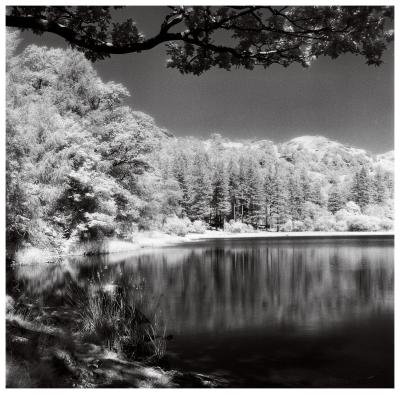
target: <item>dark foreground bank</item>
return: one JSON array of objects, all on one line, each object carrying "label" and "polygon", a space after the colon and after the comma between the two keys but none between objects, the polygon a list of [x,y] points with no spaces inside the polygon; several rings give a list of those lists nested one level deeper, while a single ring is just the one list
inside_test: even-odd
[{"label": "dark foreground bank", "polygon": [[[174,386],[197,387],[219,386],[232,387],[393,387],[394,379],[393,291],[394,285],[393,238],[377,237],[298,239],[219,239],[195,241],[174,246],[146,250],[132,255],[111,254],[102,256],[70,259],[61,264],[44,264],[12,267],[7,276],[7,290],[16,302],[24,302],[26,319],[33,322],[37,313],[39,326],[62,328],[63,348],[81,372],[73,379],[67,374],[66,381],[57,366],[53,368],[56,384],[103,387]],[[8,322],[8,366],[11,373],[18,370],[13,363],[16,358],[22,366],[30,363],[36,367],[61,358],[47,334],[37,339]],[[25,341],[27,337],[38,350],[19,353],[16,349]],[[24,387],[38,387],[37,373]],[[13,314],[23,315],[21,307],[15,306]],[[41,387],[54,385],[54,380],[40,383]],[[136,324],[136,329],[129,331],[130,323]],[[69,330],[67,321],[76,323]]]}]

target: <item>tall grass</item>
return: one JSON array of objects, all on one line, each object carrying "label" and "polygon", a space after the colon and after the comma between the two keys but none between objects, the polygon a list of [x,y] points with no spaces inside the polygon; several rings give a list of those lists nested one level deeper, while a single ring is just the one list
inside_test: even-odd
[{"label": "tall grass", "polygon": [[159,359],[165,355],[166,345],[165,329],[159,319],[156,316],[153,323],[145,316],[140,311],[126,292],[122,288],[118,288],[112,292],[101,290],[94,291],[94,294],[85,294],[83,291],[74,293],[73,298],[77,308],[79,317],[78,329],[85,339],[95,342],[104,346],[111,350],[123,355],[129,359],[143,359],[149,357]]},{"label": "tall grass", "polygon": [[155,314],[154,319],[152,325],[151,323],[147,329],[146,327],[146,332],[150,342],[152,349],[153,356],[157,359],[162,359],[166,352],[166,338],[167,340],[166,331],[166,325],[164,325],[160,322],[157,314]]}]

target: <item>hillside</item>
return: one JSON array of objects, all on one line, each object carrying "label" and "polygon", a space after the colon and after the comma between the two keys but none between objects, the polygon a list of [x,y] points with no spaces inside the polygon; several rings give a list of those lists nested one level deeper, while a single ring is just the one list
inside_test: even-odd
[{"label": "hillside", "polygon": [[[327,174],[338,173],[342,175],[350,174],[361,166],[366,166],[369,168],[380,168],[384,171],[394,172],[394,151],[390,151],[380,154],[374,154],[366,150],[349,146],[323,136],[318,136],[305,135],[290,140],[284,143],[276,143],[266,140],[245,141],[247,140],[235,141],[220,137],[221,143],[224,148],[233,152],[243,150],[265,150],[271,155],[280,158],[293,165],[306,165],[308,170],[314,172]],[[214,145],[215,139],[209,139],[204,141],[204,145],[208,149]]]}]

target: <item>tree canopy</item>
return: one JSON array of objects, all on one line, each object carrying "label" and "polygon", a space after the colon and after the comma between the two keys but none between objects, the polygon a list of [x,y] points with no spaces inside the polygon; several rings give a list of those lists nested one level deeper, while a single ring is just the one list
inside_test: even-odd
[{"label": "tree canopy", "polygon": [[71,46],[83,52],[87,58],[93,61],[117,54],[140,52],[151,49],[161,44],[166,44],[168,59],[167,66],[178,69],[182,73],[199,75],[213,67],[229,70],[233,67],[252,69],[259,64],[266,68],[276,63],[285,67],[297,62],[305,67],[321,55],[336,58],[341,54],[348,53],[364,56],[368,65],[380,65],[387,45],[394,37],[393,29],[394,7],[374,6],[260,6],[214,7],[206,6],[184,7],[168,7],[170,11],[160,23],[160,30],[155,36],[147,37],[139,31],[134,20],[128,19],[123,22],[116,22],[113,17],[116,9],[122,7],[92,6],[9,6],[6,17],[7,26],[30,30],[37,34],[51,32],[63,37]]}]

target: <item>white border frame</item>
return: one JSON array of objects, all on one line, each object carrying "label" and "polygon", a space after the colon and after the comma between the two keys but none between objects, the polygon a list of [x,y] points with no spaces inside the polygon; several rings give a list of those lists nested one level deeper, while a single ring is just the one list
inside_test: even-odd
[{"label": "white border frame", "polygon": [[[54,0],[48,2],[27,0],[15,1],[5,0],[0,9],[0,16],[3,22],[0,28],[3,43],[0,47],[1,59],[1,102],[2,110],[0,114],[0,121],[3,126],[0,141],[2,156],[0,171],[2,190],[0,197],[2,210],[0,216],[0,227],[4,230],[0,242],[0,247],[3,257],[3,278],[1,282],[0,297],[3,301],[3,314],[5,310],[5,201],[5,159],[6,155],[5,144],[5,29],[5,9],[7,5],[65,5],[66,1]],[[265,1],[253,0],[249,2],[234,0],[193,1],[181,0],[177,2],[170,2],[149,0],[145,2],[141,1],[123,0],[119,1],[111,0],[106,1],[100,0],[87,0],[82,2],[72,1],[67,5],[98,5],[161,6],[174,4],[185,5],[242,5],[246,4],[263,5],[284,5],[284,1]],[[400,299],[396,290],[399,282],[400,271],[395,268],[395,388],[400,371],[399,358],[399,349],[400,325],[398,320]],[[394,1],[385,2],[380,0],[348,1],[308,1],[290,0],[289,5],[386,5],[395,6]],[[5,319],[0,327],[0,332],[2,355],[0,362],[0,390],[5,389],[6,364],[5,359]],[[400,171],[396,166],[398,160],[395,160],[395,239],[398,235],[399,211],[399,184]],[[400,114],[400,105],[398,101],[399,83],[396,77],[398,69],[400,48],[397,39],[395,39],[395,114]],[[329,392],[338,390],[342,393],[351,392],[365,392],[367,389],[295,389],[298,392],[304,393]],[[294,389],[252,389],[250,391],[267,391],[271,393],[292,393]],[[394,139],[395,143],[395,155],[400,152],[399,138],[396,138],[397,120],[395,115]],[[395,33],[400,30],[399,21],[397,17],[397,7],[395,7]],[[179,393],[197,392],[204,389],[179,389]],[[218,389],[226,392],[239,392],[247,389]],[[107,389],[107,392],[126,392],[126,389]],[[19,392],[30,392],[42,389],[19,389]],[[395,264],[399,259],[399,251],[395,247]],[[383,389],[368,389],[368,393],[378,393]],[[162,393],[173,392],[177,389],[162,389]],[[82,392],[87,389],[71,389],[76,392]],[[57,389],[57,392],[64,392],[70,389]],[[147,389],[151,391],[160,389]],[[384,389],[390,391],[396,389]],[[93,389],[97,391],[102,389]]]}]

